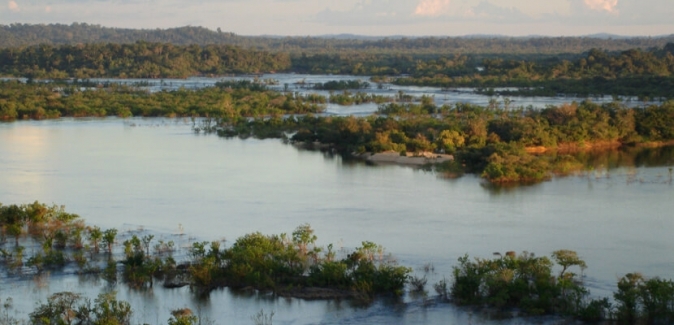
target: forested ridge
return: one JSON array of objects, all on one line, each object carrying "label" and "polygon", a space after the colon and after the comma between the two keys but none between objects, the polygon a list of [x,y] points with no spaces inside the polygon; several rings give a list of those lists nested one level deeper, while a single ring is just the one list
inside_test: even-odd
[{"label": "forested ridge", "polygon": [[507,91],[502,94],[509,95],[525,95],[554,96],[558,94],[632,96],[673,98],[674,94],[674,43],[668,43],[664,47],[645,51],[634,49],[618,52],[610,52],[598,49],[593,49],[573,60],[554,58],[538,60],[512,60],[497,58],[481,60],[479,67],[470,68],[470,60],[460,57],[451,60],[445,59],[421,61],[409,77],[394,78],[393,82],[402,85],[434,86],[439,87],[521,87],[514,91]]},{"label": "forested ridge", "polygon": [[0,50],[0,74],[15,76],[25,76],[33,78],[86,78],[90,77],[153,78],[175,77],[184,78],[195,75],[208,74],[221,75],[225,74],[270,72],[290,69],[291,63],[287,54],[244,49],[227,45],[211,45],[202,47],[197,45],[179,46],[168,43],[150,43],[140,41],[132,44],[86,44],[53,46],[44,44],[25,48],[11,48]]},{"label": "forested ridge", "polygon": [[351,38],[315,37],[244,36],[219,30],[215,31],[200,27],[189,26],[166,29],[136,29],[112,28],[82,23],[67,24],[20,24],[0,25],[0,47],[21,47],[42,44],[65,45],[74,45],[82,43],[110,43],[123,44],[134,43],[140,40],[149,42],[168,43],[179,45],[206,45],[215,44],[293,53],[325,53],[348,52],[436,54],[454,54],[458,53],[479,54],[541,54],[582,53],[594,48],[600,48],[612,51],[618,51],[636,48],[647,49],[655,47],[661,47],[668,42],[674,42],[674,35],[659,37],[610,38],[588,37],[402,37],[355,37]]},{"label": "forested ridge", "polygon": [[434,56],[401,53],[375,54],[366,51],[354,53],[296,54],[250,49],[228,45],[180,45],[140,41],[130,44],[107,43],[68,45],[41,45],[0,49],[0,75],[5,76],[50,79],[107,77],[112,78],[184,78],[197,75],[217,76],[232,74],[291,72],[317,74],[345,74],[373,76],[374,83],[389,82],[402,85],[445,87],[474,87],[486,91],[498,87],[519,87],[502,94],[549,96],[564,94],[579,96],[599,95],[636,96],[644,98],[674,98],[674,42],[648,50],[634,49],[615,52],[594,48],[585,53],[571,57],[561,56],[542,56],[520,59],[510,56],[488,57],[461,54]]}]

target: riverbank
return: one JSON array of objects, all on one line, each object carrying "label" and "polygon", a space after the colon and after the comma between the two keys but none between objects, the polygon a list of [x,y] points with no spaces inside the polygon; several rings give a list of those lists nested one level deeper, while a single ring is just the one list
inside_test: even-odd
[{"label": "riverbank", "polygon": [[400,153],[393,151],[389,151],[385,152],[375,153],[368,152],[361,154],[353,154],[354,157],[365,160],[365,161],[377,164],[394,164],[416,166],[421,166],[429,164],[438,164],[454,160],[454,156],[446,154],[438,154],[430,152],[412,153]]},{"label": "riverbank", "polygon": [[537,146],[525,147],[525,151],[530,154],[540,154],[553,152],[559,154],[571,154],[588,151],[594,151],[598,152],[608,150],[613,150],[625,147],[660,148],[658,147],[674,146],[674,140],[662,141],[648,141],[644,142],[627,144],[617,140],[610,141],[601,141],[568,143],[564,143],[554,147]]}]

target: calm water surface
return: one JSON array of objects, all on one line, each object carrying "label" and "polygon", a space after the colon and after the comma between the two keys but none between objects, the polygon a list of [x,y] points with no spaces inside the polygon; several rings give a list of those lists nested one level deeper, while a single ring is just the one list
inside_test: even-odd
[{"label": "calm water surface", "polygon": [[[229,139],[193,134],[185,120],[159,119],[110,119],[31,121],[0,124],[0,202],[7,204],[38,201],[65,205],[70,212],[78,213],[90,224],[127,230],[150,229],[166,239],[226,240],[225,246],[246,233],[257,231],[268,234],[289,233],[299,224],[310,223],[323,246],[330,243],[348,250],[367,240],[381,244],[403,264],[418,269],[430,262],[436,269],[429,277],[429,285],[448,276],[457,258],[467,253],[479,257],[491,257],[493,252],[528,251],[545,256],[557,249],[574,249],[587,261],[586,282],[595,296],[610,296],[617,278],[635,270],[650,276],[674,278],[674,187],[668,180],[668,168],[674,165],[674,157],[666,157],[654,166],[640,166],[599,169],[587,175],[556,179],[537,185],[498,190],[491,189],[473,175],[453,180],[440,179],[435,174],[397,165],[371,166],[318,152],[300,150],[276,140]],[[165,323],[171,309],[188,306],[217,323],[252,324],[250,317],[261,309],[275,311],[274,324],[356,324],[365,323],[396,324],[451,323],[519,323],[523,320],[488,321],[461,309],[438,303],[424,307],[420,300],[406,295],[402,302],[380,301],[368,308],[354,308],[347,302],[311,302],[292,299],[273,299],[262,294],[240,295],[226,290],[216,291],[207,302],[194,299],[187,289],[167,290],[155,287],[154,292],[129,291],[122,285],[111,289],[119,290],[119,298],[133,302],[136,322]],[[52,293],[65,290],[84,292],[94,297],[107,284],[71,276],[56,275],[42,287],[32,280],[0,279],[0,297],[14,296],[16,310],[24,314]],[[187,235],[176,237],[182,228]]]}]

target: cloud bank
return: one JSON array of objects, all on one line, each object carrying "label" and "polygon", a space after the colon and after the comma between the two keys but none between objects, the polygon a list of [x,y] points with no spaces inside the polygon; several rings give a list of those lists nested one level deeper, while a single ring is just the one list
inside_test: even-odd
[{"label": "cloud bank", "polygon": [[347,33],[371,35],[464,35],[468,34],[545,35],[580,35],[606,32],[614,34],[635,35],[654,35],[671,34],[674,29],[672,0],[344,0],[340,1],[324,0],[0,0],[0,24],[25,23],[62,23],[83,22],[105,26],[131,28],[166,28],[189,25],[223,30],[248,35],[272,34],[277,35],[311,35]]},{"label": "cloud bank", "polygon": [[616,7],[618,4],[618,0],[584,0],[586,5],[591,9],[594,10],[602,11],[603,10],[612,13],[617,13],[617,11]]},{"label": "cloud bank", "polygon": [[448,8],[450,4],[450,0],[421,0],[417,6],[415,10],[415,15],[426,16],[437,16],[443,13]]},{"label": "cloud bank", "polygon": [[16,1],[12,0],[10,0],[8,3],[8,8],[10,11],[17,12],[20,10],[18,5]]}]

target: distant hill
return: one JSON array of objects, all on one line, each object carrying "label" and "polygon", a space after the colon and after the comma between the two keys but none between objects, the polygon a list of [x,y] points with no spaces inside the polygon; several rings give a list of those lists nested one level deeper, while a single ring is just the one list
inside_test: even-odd
[{"label": "distant hill", "polygon": [[435,55],[468,54],[561,54],[579,54],[595,48],[611,51],[620,51],[636,48],[646,49],[661,48],[668,43],[674,42],[674,35],[658,37],[622,37],[615,35],[599,34],[582,37],[511,37],[499,35],[470,35],[462,37],[419,37],[395,36],[382,37],[347,34],[327,35],[310,37],[260,36],[243,36],[228,32],[210,30],[206,28],[190,26],[165,29],[136,29],[112,28],[82,23],[74,23],[70,25],[60,24],[22,24],[0,25],[0,48],[22,47],[40,44],[69,45],[88,43],[106,43],[127,44],[142,41],[183,45],[233,45],[245,48],[299,54],[364,52],[371,53]]}]

